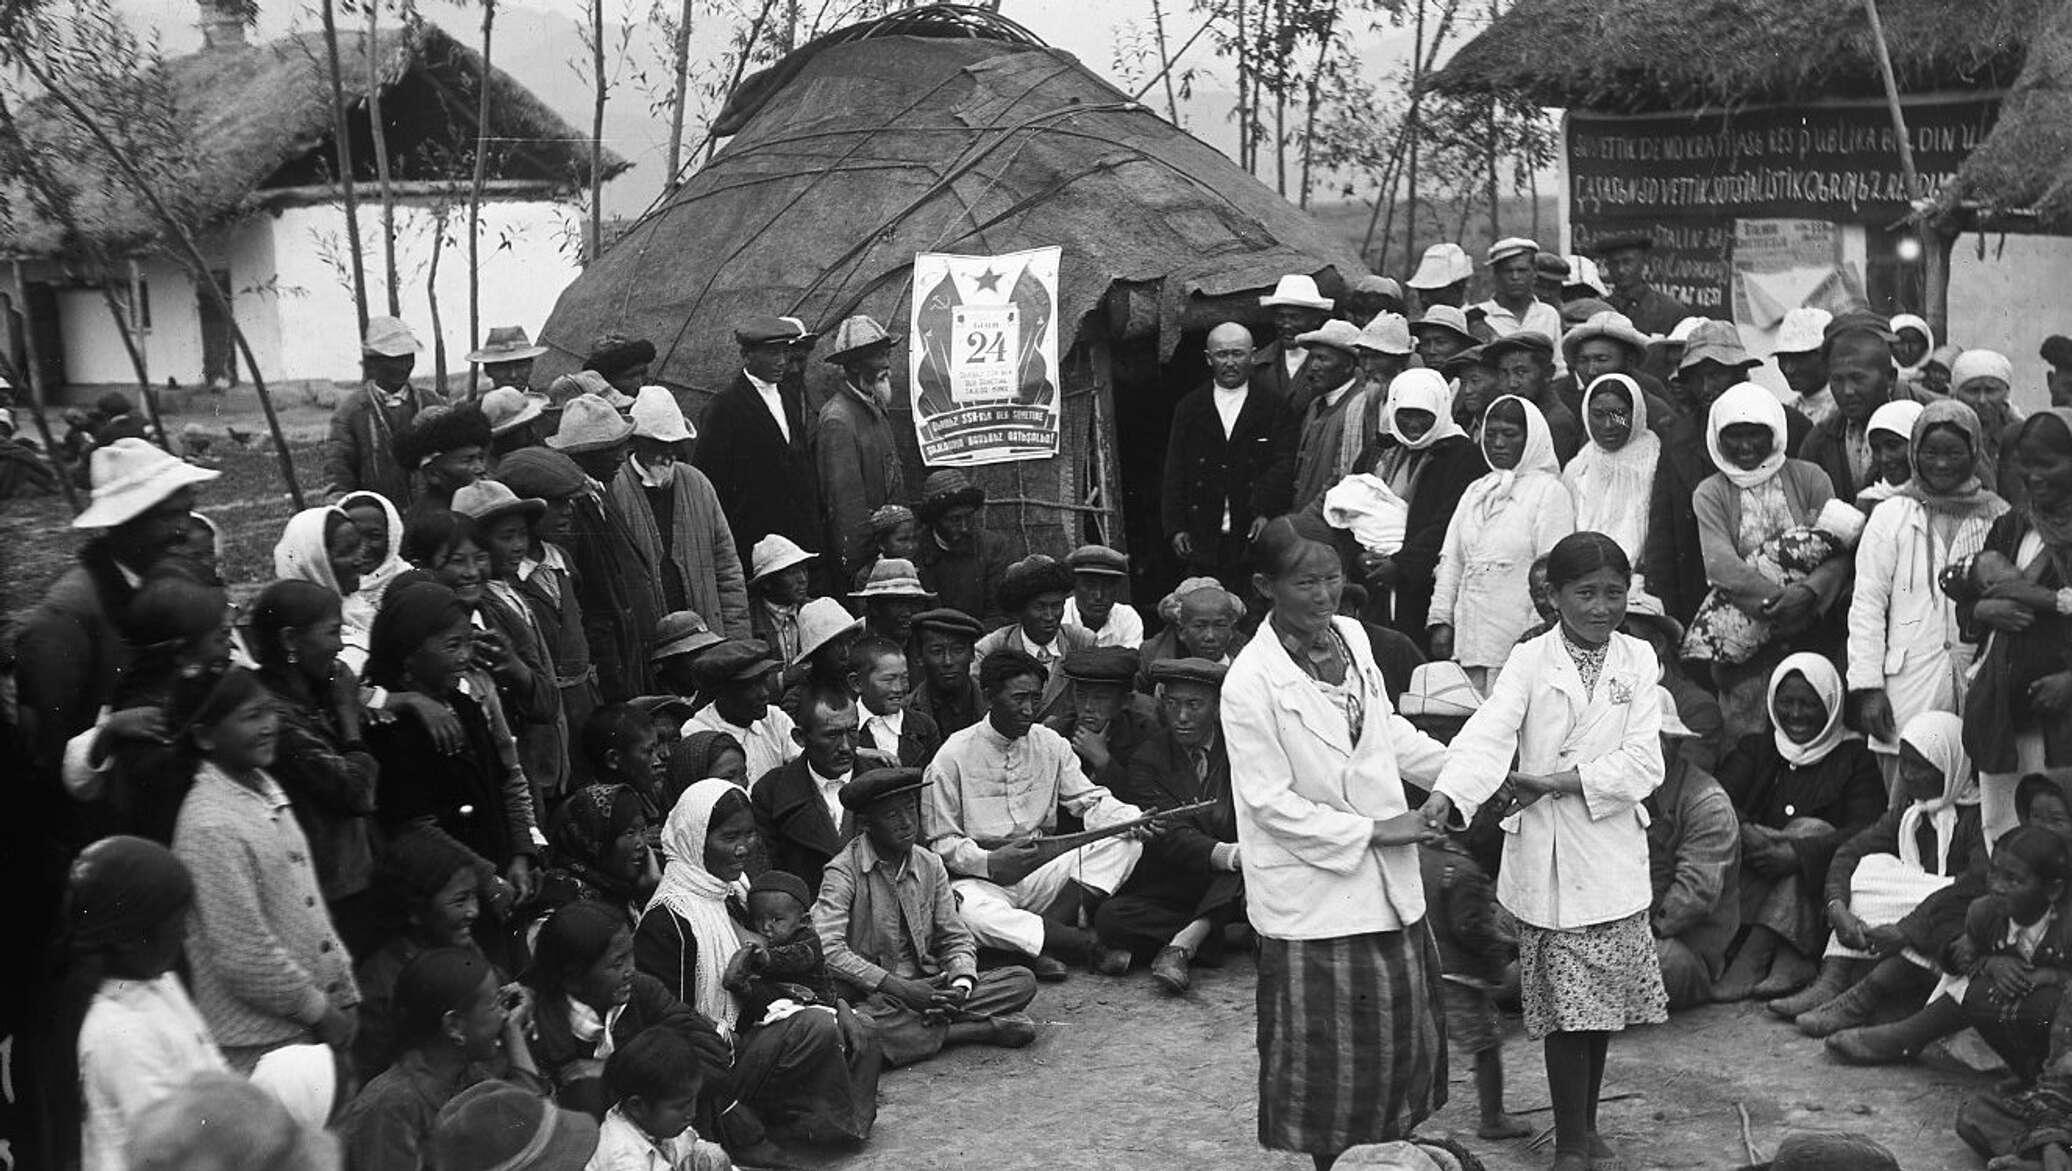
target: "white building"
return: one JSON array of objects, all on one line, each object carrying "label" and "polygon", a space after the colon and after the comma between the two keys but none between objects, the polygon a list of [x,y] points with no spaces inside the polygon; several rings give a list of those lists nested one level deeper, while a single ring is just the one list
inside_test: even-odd
[{"label": "white building", "polygon": [[[165,63],[167,83],[189,126],[199,243],[269,386],[356,380],[358,343],[344,205],[336,175],[330,82],[321,36],[307,33],[259,45],[245,43],[234,21],[213,19],[204,2],[209,47]],[[90,247],[58,224],[29,217],[18,200],[12,234],[0,227],[0,254],[22,261],[30,333],[45,386],[71,401],[90,398],[95,388],[136,386],[136,373],[107,297],[112,292],[156,386],[236,386],[249,378],[223,319],[161,237],[147,207],[119,186],[76,177],[76,214]],[[466,226],[482,58],[432,25],[379,37],[380,98],[395,195],[396,266],[402,315],[427,343],[417,373],[433,375],[433,298],[450,374],[464,374],[470,342]],[[480,325],[520,324],[535,332],[578,269],[590,158],[588,136],[567,124],[510,76],[492,69],[487,180],[481,214]],[[364,35],[341,32],[340,49],[370,313],[386,313],[381,205],[375,180]],[[607,151],[601,165],[608,177],[628,165]],[[433,279],[434,239],[443,220],[443,238]]]}]

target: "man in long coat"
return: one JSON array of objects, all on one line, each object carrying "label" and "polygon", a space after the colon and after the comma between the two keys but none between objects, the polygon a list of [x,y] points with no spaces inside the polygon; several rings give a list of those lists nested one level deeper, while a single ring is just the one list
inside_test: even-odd
[{"label": "man in long coat", "polygon": [[826,525],[824,550],[839,565],[841,582],[849,582],[872,552],[869,518],[879,506],[903,501],[903,473],[887,411],[892,399],[892,349],[898,340],[869,316],[856,316],[841,322],[826,361],[842,369],[842,383],[820,409],[813,447]]},{"label": "man in long coat", "polygon": [[739,560],[746,565],[756,541],[771,533],[780,533],[809,550],[821,545],[818,476],[809,452],[806,423],[800,397],[781,389],[787,356],[798,331],[775,316],[748,319],[735,333],[744,363],[730,385],[709,403],[701,419],[694,463],[711,480],[734,536]]}]

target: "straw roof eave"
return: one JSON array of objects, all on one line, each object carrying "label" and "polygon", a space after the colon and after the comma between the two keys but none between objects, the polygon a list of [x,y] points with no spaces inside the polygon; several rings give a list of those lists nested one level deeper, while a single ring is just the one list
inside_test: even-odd
[{"label": "straw roof eave", "polygon": [[2072,233],[2072,4],[2066,4],[2037,32],[2021,74],[2004,100],[1994,129],[1965,162],[1930,214],[1947,227]]}]

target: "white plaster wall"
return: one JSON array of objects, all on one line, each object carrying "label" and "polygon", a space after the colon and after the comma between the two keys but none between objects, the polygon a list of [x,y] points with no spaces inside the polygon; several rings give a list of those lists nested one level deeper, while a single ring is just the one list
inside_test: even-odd
[{"label": "white plaster wall", "polygon": [[[183,268],[163,256],[138,260],[139,275],[147,285],[151,314],[150,328],[137,335],[153,383],[162,387],[169,377],[188,387],[202,385],[203,353],[197,287]],[[229,270],[234,312],[264,372],[279,366],[280,332],[270,287],[273,259],[271,224],[261,219],[199,242],[214,266]],[[98,288],[73,288],[58,293],[59,312],[64,325],[66,373],[73,385],[134,385],[135,374],[117,328]],[[241,383],[245,366],[240,358]]]},{"label": "white plaster wall", "polygon": [[2072,336],[2072,237],[2028,235],[1965,235],[1953,249],[1949,295],[1949,341],[1964,347],[1997,350],[2013,360],[2015,374],[2014,399],[2023,409],[2033,411],[2049,405],[2044,387],[2045,368],[2038,353],[2043,338],[2057,333]]},{"label": "white plaster wall", "polygon": [[[270,379],[350,381],[358,377],[359,346],[350,291],[343,211],[337,205],[290,209],[268,219],[278,272],[277,321],[281,342],[277,369],[266,370]],[[534,338],[561,291],[579,272],[572,235],[578,225],[571,206],[556,203],[504,201],[484,204],[482,215],[481,323],[483,331],[496,324],[522,324]],[[416,373],[427,379],[433,373],[431,319],[426,294],[434,217],[422,207],[399,207],[397,217],[398,267],[403,316],[426,345]],[[440,262],[438,293],[450,376],[466,374],[468,308],[464,213],[455,213]],[[371,313],[385,313],[379,207],[363,203],[360,216]]]}]

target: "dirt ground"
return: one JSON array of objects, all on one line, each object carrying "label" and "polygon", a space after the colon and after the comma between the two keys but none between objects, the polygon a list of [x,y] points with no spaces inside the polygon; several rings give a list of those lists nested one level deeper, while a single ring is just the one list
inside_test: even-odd
[{"label": "dirt ground", "polygon": [[[986,1168],[990,1171],[1097,1168],[1119,1171],[1219,1168],[1307,1169],[1308,1159],[1261,1150],[1257,1144],[1254,970],[1248,957],[1217,971],[1201,971],[1190,997],[1166,998],[1141,971],[1119,981],[1077,973],[1067,984],[1044,987],[1032,1009],[1040,1025],[1039,1039],[1027,1050],[965,1049],[884,1077],[877,1132],[865,1152],[825,1164],[843,1171]],[[1715,1169],[1746,1165],[1738,1103],[1749,1112],[1749,1137],[1765,1156],[1792,1129],[1837,1129],[1863,1133],[1887,1145],[1910,1171],[1975,1168],[1982,1165],[1953,1134],[1950,1121],[1961,1100],[1991,1086],[1992,1078],[1923,1068],[1852,1069],[1830,1062],[1819,1045],[1752,1005],[1711,1006],[1614,1039],[1605,1090],[1603,1117],[1608,1135],[1634,1168]],[[1530,1151],[1525,1141],[1491,1143],[1474,1138],[1474,1091],[1467,1067],[1455,1062],[1450,1106],[1421,1130],[1462,1141],[1494,1171],[1546,1168],[1552,1150]],[[1539,1057],[1514,1017],[1506,1023],[1510,1107],[1542,1128],[1552,1125]]]}]

